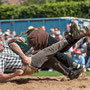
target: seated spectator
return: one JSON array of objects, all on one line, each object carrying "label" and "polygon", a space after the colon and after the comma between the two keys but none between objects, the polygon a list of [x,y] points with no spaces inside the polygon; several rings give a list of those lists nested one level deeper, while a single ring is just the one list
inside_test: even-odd
[{"label": "seated spectator", "polygon": [[5,40],[3,36],[1,34],[0,36],[0,41],[4,41]]},{"label": "seated spectator", "polygon": [[0,27],[0,35],[3,35],[2,30]]},{"label": "seated spectator", "polygon": [[54,30],[56,31],[60,31],[57,26]]},{"label": "seated spectator", "polygon": [[75,55],[73,57],[73,61],[78,64],[83,65],[83,68],[85,68],[85,61],[84,57],[83,57],[80,49],[76,49],[74,52]]},{"label": "seated spectator", "polygon": [[58,40],[58,41],[63,39],[62,34],[61,36],[60,31],[55,31],[55,39]]},{"label": "seated spectator", "polygon": [[33,26],[29,26],[28,29],[29,30],[35,28]]},{"label": "seated spectator", "polygon": [[65,38],[68,34],[70,30],[70,28],[69,24],[66,24],[65,31],[64,30],[63,35]]},{"label": "seated spectator", "polygon": [[15,37],[17,36],[16,31],[12,31],[12,36]]},{"label": "seated spectator", "polygon": [[42,28],[41,29],[45,31],[46,31],[46,29],[44,25],[40,27]]},{"label": "seated spectator", "polygon": [[9,32],[5,32],[4,34],[4,38],[6,41],[10,39],[11,39]]},{"label": "seated spectator", "polygon": [[11,30],[8,28],[7,27],[4,34],[5,40],[7,40],[13,38],[12,33],[11,35]]}]

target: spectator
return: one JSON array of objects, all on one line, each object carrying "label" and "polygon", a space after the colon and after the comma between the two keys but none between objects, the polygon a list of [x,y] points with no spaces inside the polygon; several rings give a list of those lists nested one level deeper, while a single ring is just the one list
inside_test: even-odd
[{"label": "spectator", "polygon": [[8,28],[7,27],[6,32],[8,32],[10,35],[11,31],[9,28]]},{"label": "spectator", "polygon": [[0,36],[0,41],[4,41],[5,40],[3,36],[1,34]]},{"label": "spectator", "polygon": [[4,38],[6,41],[12,38],[10,38],[10,33],[9,32],[5,32],[4,34]]},{"label": "spectator", "polygon": [[55,32],[54,28],[51,28],[50,31],[50,37],[51,35],[54,39],[55,37]]},{"label": "spectator", "polygon": [[42,28],[41,29],[45,31],[46,31],[46,29],[44,25],[40,27]]},{"label": "spectator", "polygon": [[86,65],[85,66],[87,69],[90,63],[90,37],[87,37],[87,47],[85,48],[86,54],[86,58],[85,56],[86,61]]},{"label": "spectator", "polygon": [[11,35],[11,30],[8,28],[7,28],[4,34],[4,37],[6,35],[5,34],[9,36],[7,36],[6,37],[9,37],[6,39],[10,39],[13,38],[12,33]]},{"label": "spectator", "polygon": [[68,34],[70,30],[70,28],[69,24],[66,24],[65,31],[64,30],[63,35],[65,38]]},{"label": "spectator", "polygon": [[16,31],[12,31],[12,36],[15,37],[17,36]]},{"label": "spectator", "polygon": [[60,31],[56,26],[55,31]]},{"label": "spectator", "polygon": [[60,39],[61,41],[63,37],[62,36],[60,33],[60,31],[55,31],[55,39],[59,41]]},{"label": "spectator", "polygon": [[3,35],[2,30],[0,27],[0,35]]},{"label": "spectator", "polygon": [[80,49],[76,49],[74,52],[75,55],[73,57],[73,61],[78,64],[83,65],[83,68],[85,68],[85,61],[84,57],[83,57]]}]

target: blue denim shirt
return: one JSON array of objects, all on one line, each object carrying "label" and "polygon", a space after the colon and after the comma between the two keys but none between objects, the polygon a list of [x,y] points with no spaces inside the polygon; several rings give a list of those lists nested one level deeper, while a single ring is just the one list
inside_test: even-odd
[{"label": "blue denim shirt", "polygon": [[75,56],[73,56],[73,61],[77,63],[78,64],[86,65],[85,64],[85,58],[81,55],[80,54],[78,58]]}]

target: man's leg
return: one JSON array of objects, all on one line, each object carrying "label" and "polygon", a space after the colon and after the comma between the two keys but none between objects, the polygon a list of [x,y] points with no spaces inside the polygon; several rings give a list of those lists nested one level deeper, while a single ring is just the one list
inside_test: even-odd
[{"label": "man's leg", "polygon": [[[74,33],[72,37],[74,36],[76,36],[74,38],[75,39],[71,41],[70,39],[70,43],[64,48],[60,51],[62,53],[66,51],[72,46],[79,40],[83,37],[86,36],[90,36],[90,25],[82,28],[81,28],[79,31],[75,22],[72,22],[71,25],[70,29],[70,33],[73,33],[74,30]],[[78,32],[78,34],[76,35],[75,34]],[[73,39],[73,38],[72,38],[72,39]]]},{"label": "man's leg", "polygon": [[35,67],[39,68],[48,60],[49,56],[54,56],[54,54],[55,54],[67,45],[68,43],[66,39],[63,39],[63,40],[56,43],[48,47],[43,49],[43,50],[40,51],[36,54],[32,56],[32,60],[31,65]]},{"label": "man's leg", "polygon": [[56,57],[50,57],[49,56],[48,61],[45,62],[41,67],[41,69],[46,68],[52,68],[57,71],[61,73],[71,79],[77,78],[82,72],[82,68],[75,70],[72,69],[72,70],[65,66],[61,61],[61,60],[58,61]]},{"label": "man's leg", "polygon": [[65,37],[63,40],[56,43],[42,50],[33,56],[32,55],[32,60],[31,65],[35,67],[39,68],[47,61],[49,56],[53,56],[59,51],[60,52],[63,48],[67,47],[68,44],[74,42],[75,40],[79,40],[80,39],[86,35],[90,35],[90,26],[84,28],[79,30],[76,29],[76,24],[75,23],[71,25],[71,31],[70,29],[71,35],[67,35],[69,36],[65,39]]},{"label": "man's leg", "polygon": [[40,68],[40,69],[47,68],[52,68],[57,71],[63,74],[64,75],[68,76],[69,74],[69,69],[63,64],[59,61],[58,61],[56,57],[50,57],[49,56],[48,61],[45,62]]},{"label": "man's leg", "polygon": [[82,67],[82,65],[78,64],[74,62],[73,62],[72,58],[71,58],[67,55],[63,53],[57,52],[57,54],[55,56],[57,59],[59,61],[63,64],[68,68],[72,67],[70,68],[74,69],[78,69]]}]

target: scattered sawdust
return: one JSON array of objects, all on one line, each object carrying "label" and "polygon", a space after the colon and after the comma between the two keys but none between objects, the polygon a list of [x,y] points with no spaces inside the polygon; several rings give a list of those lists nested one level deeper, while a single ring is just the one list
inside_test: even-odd
[{"label": "scattered sawdust", "polygon": [[70,80],[67,78],[63,76],[57,77],[36,77],[24,76],[16,77],[5,82],[0,83],[0,90],[90,90],[90,77],[86,77],[84,74],[81,79],[81,77],[77,78],[79,79]]}]

